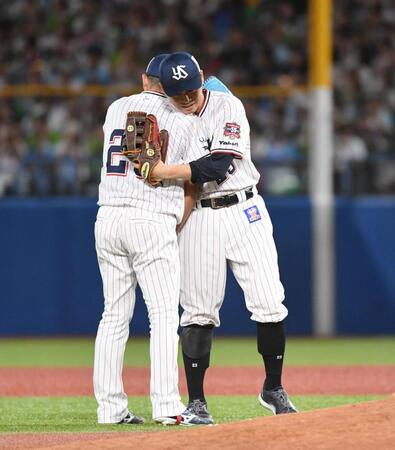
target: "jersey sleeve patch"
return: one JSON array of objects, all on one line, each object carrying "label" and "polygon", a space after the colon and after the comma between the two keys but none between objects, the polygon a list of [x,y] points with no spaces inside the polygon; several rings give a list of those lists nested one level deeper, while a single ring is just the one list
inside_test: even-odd
[{"label": "jersey sleeve patch", "polygon": [[228,122],[225,124],[224,131],[223,135],[231,139],[239,139],[240,137],[240,125],[235,122]]},{"label": "jersey sleeve patch", "polygon": [[256,221],[261,220],[261,216],[258,207],[255,205],[244,210],[244,212],[250,224],[251,223],[256,222]]}]

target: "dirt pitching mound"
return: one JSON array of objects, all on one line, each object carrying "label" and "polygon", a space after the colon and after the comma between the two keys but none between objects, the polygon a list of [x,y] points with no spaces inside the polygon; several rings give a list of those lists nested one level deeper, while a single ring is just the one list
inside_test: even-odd
[{"label": "dirt pitching mound", "polygon": [[[390,394],[395,392],[395,366],[362,366],[296,367],[285,367],[283,381],[288,392],[293,395],[325,394],[332,395],[349,395]],[[0,396],[66,396],[93,395],[92,378],[92,368],[0,368]],[[263,367],[211,367],[208,372],[205,382],[205,390],[208,395],[255,395],[262,389],[263,375]],[[136,395],[148,395],[150,374],[148,368],[133,368],[129,367],[124,369],[123,376],[125,390],[129,396]],[[183,395],[187,392],[184,371],[180,369],[180,390]]]},{"label": "dirt pitching mound", "polygon": [[[36,442],[29,442],[30,436],[4,436],[2,449],[20,449],[25,448],[66,450],[113,449],[122,450],[138,448],[140,450],[185,448],[192,449],[227,449],[268,448],[272,450],[293,448],[310,450],[337,449],[370,450],[377,447],[381,450],[392,449],[395,438],[395,396],[388,399],[290,415],[267,417],[209,427],[189,428],[178,428],[165,433],[149,433],[139,432],[108,435],[79,435],[79,440],[76,440],[76,435],[52,435],[52,443],[46,434],[45,439],[39,442],[40,435],[35,436]],[[57,436],[61,439],[56,441]]]}]

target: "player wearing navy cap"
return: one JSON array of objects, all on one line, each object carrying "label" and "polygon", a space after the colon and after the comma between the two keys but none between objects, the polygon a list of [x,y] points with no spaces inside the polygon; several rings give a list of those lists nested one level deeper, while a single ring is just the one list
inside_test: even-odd
[{"label": "player wearing navy cap", "polygon": [[191,91],[199,89],[201,87],[202,83],[201,73],[199,65],[195,58],[187,53],[183,52],[181,52],[170,55],[161,62],[162,70],[159,70],[159,77],[162,72],[161,84],[167,96],[174,97],[184,91]]},{"label": "player wearing navy cap", "polygon": [[159,68],[161,63],[165,58],[169,56],[169,54],[165,53],[154,56],[151,60],[150,60],[146,68],[145,73],[148,76],[159,78]]},{"label": "player wearing navy cap", "polygon": [[[120,423],[127,424],[141,424],[144,420],[128,410],[128,398],[123,388],[122,371],[125,348],[129,333],[129,323],[134,311],[136,283],[140,285],[147,308],[150,322],[150,351],[151,367],[150,390],[153,420],[163,424],[200,425],[210,424],[209,420],[198,417],[187,410],[181,401],[178,389],[178,368],[177,363],[179,318],[178,314],[180,273],[179,250],[175,228],[182,216],[184,199],[183,183],[178,181],[164,182],[161,187],[154,188],[135,175],[132,164],[122,153],[122,143],[128,111],[140,111],[156,115],[160,129],[167,129],[170,136],[167,158],[168,163],[182,163],[185,150],[188,146],[191,119],[174,109],[163,93],[159,81],[159,64],[167,55],[163,54],[151,59],[142,78],[144,92],[118,99],[109,106],[104,125],[103,164],[99,189],[99,209],[95,226],[96,249],[103,285],[105,301],[103,314],[98,328],[95,346],[94,375],[94,390],[98,405],[98,422],[102,424]],[[159,287],[156,282],[159,274],[162,279]]]},{"label": "player wearing navy cap", "polygon": [[[156,166],[153,173],[158,180],[179,179],[188,180],[201,188],[200,197],[195,201],[191,193],[187,195],[182,229],[179,236],[181,263],[181,290],[180,301],[184,311],[181,319],[182,331],[182,347],[189,394],[189,410],[203,417],[210,418],[204,394],[203,383],[206,370],[209,366],[213,327],[220,325],[219,313],[224,297],[227,261],[244,293],[246,305],[257,325],[257,337],[258,349],[263,358],[266,375],[259,398],[260,403],[275,414],[291,413],[296,411],[282,386],[281,380],[285,343],[284,320],[289,312],[283,304],[284,290],[279,275],[276,249],[272,234],[272,224],[263,199],[256,191],[259,174],[251,160],[249,124],[241,101],[229,93],[208,91],[202,87],[203,75],[195,58],[183,51],[166,57],[160,64],[159,77],[164,90],[176,107],[186,115],[195,117],[194,140],[196,144],[190,146],[187,156],[188,164],[168,165],[161,163]],[[185,223],[190,211],[188,204],[193,209]]]}]

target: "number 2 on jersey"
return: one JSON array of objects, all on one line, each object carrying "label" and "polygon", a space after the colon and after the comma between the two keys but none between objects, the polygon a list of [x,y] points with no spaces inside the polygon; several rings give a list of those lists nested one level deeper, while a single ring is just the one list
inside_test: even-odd
[{"label": "number 2 on jersey", "polygon": [[106,171],[106,175],[121,176],[126,176],[129,168],[129,162],[126,160],[121,158],[121,154],[122,150],[121,144],[122,138],[124,131],[123,129],[115,129],[111,134],[110,139],[109,146],[107,154]]}]

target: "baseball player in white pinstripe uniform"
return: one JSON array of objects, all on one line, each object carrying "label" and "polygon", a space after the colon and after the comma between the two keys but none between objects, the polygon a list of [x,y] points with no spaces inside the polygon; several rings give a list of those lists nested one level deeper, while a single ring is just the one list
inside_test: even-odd
[{"label": "baseball player in white pinstripe uniform", "polygon": [[159,55],[149,63],[143,78],[144,93],[116,100],[108,109],[104,125],[103,165],[99,190],[99,208],[95,228],[96,248],[103,285],[105,301],[104,311],[98,329],[95,347],[94,374],[94,390],[98,405],[98,422],[102,424],[117,423],[138,424],[143,423],[144,419],[129,412],[127,396],[123,389],[122,372],[125,347],[129,333],[129,323],[134,311],[136,283],[140,284],[147,307],[151,331],[150,347],[151,369],[150,393],[154,420],[164,424],[196,425],[207,424],[207,420],[198,417],[185,410],[178,391],[178,369],[177,362],[179,317],[178,312],[180,281],[179,251],[175,226],[182,218],[184,200],[183,183],[179,181],[162,182],[162,186],[155,188],[146,183],[134,173],[133,165],[121,153],[121,145],[128,111],[142,111],[156,116],[160,129],[168,130],[170,137],[167,158],[169,163],[183,162],[183,154],[188,146],[188,129],[191,119],[177,111],[161,92],[158,76],[159,63],[165,55]]},{"label": "baseball player in white pinstripe uniform", "polygon": [[285,348],[285,335],[283,321],[288,312],[283,304],[284,290],[279,275],[276,249],[272,234],[272,224],[263,199],[257,193],[255,186],[259,179],[259,174],[251,160],[250,148],[249,125],[242,102],[229,93],[208,91],[202,88],[202,73],[196,60],[190,54],[179,52],[166,57],[160,65],[160,80],[163,88],[176,107],[187,115],[195,117],[195,145],[190,146],[187,158],[190,164],[174,165],[159,164],[153,172],[159,180],[176,179],[190,180],[192,184],[201,186],[200,199],[195,203],[187,194],[184,221],[188,214],[189,204],[193,209],[180,234],[179,240],[181,255],[181,304],[184,309],[181,321],[183,327],[182,347],[189,394],[189,411],[213,421],[208,411],[203,386],[205,372],[209,365],[213,328],[220,325],[219,313],[224,297],[227,261],[244,293],[246,305],[257,325],[258,350],[264,361],[266,376],[259,398],[260,403],[275,414],[291,413],[296,411],[281,384],[282,365]]}]

